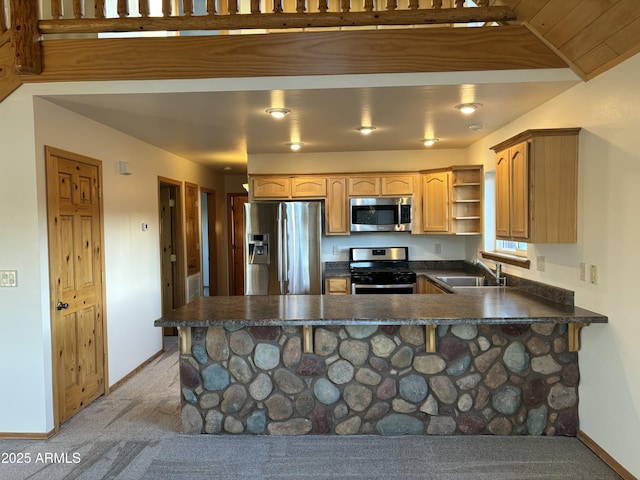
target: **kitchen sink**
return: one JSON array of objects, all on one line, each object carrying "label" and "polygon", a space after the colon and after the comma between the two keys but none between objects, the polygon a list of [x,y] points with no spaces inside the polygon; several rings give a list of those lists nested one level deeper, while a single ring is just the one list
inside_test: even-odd
[{"label": "kitchen sink", "polygon": [[485,277],[481,276],[443,276],[441,277],[435,277],[439,280],[452,287],[482,287],[487,286],[487,282]]}]

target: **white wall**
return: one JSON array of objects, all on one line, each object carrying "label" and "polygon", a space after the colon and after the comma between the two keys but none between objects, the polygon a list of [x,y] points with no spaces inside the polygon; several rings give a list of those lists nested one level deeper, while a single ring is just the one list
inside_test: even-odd
[{"label": "white wall", "polygon": [[[3,333],[0,337],[0,389],[4,392],[0,399],[0,432],[44,433],[52,430],[54,424],[52,403],[47,221],[44,146],[49,145],[103,161],[104,234],[107,336],[109,385],[115,383],[161,349],[161,330],[152,324],[161,314],[159,232],[158,225],[158,175],[189,182],[224,192],[224,179],[212,171],[70,112],[33,95],[65,87],[24,86],[0,104],[0,118],[12,120],[2,122],[0,141],[3,150],[0,165],[0,200],[5,208],[0,209],[0,223],[3,227],[0,237],[0,269],[18,270],[18,288],[0,288],[0,323]],[[133,176],[118,175],[118,161],[130,162]],[[224,218],[224,201],[219,201],[219,217]],[[142,222],[149,224],[149,231],[142,232]],[[225,233],[221,229],[218,240],[225,241]]]},{"label": "white wall", "polygon": [[[640,440],[640,362],[637,290],[640,259],[636,243],[640,235],[640,108],[640,55],[584,84],[575,87],[472,146],[469,150],[469,161],[486,162],[486,169],[494,168],[495,162],[489,147],[529,128],[581,127],[579,166],[579,218],[578,243],[573,245],[533,245],[531,249],[532,270],[507,267],[507,272],[576,291],[576,305],[610,316],[607,325],[592,325],[582,330],[582,342],[579,358],[581,372],[580,395],[580,429],[594,440],[635,476],[640,476],[640,457],[637,453]],[[597,286],[580,280],[579,262],[598,265],[599,279]],[[539,254],[546,257],[546,271],[536,271],[536,258]]]},{"label": "white wall", "polygon": [[422,150],[356,152],[306,153],[299,152],[284,154],[254,154],[248,156],[248,174],[300,174],[354,172],[418,171],[433,168],[439,168],[466,164],[467,160],[465,150],[457,149],[442,150],[426,148]]},{"label": "white wall", "polygon": [[18,287],[0,289],[0,366],[0,389],[3,393],[0,397],[0,432],[43,432],[52,427],[51,390],[51,358],[49,316],[48,272],[46,265],[46,213],[38,202],[37,189],[44,185],[36,185],[36,163],[34,147],[34,128],[33,105],[30,97],[14,93],[0,104],[0,119],[12,119],[3,122],[0,131],[0,205],[0,269],[18,270]]},{"label": "white wall", "polygon": [[[109,361],[109,382],[115,383],[161,349],[161,329],[153,327],[153,321],[161,316],[161,294],[159,236],[158,176],[191,182],[207,187],[220,189],[221,180],[212,171],[68,111],[40,98],[35,98],[36,158],[39,173],[44,176],[44,145],[53,146],[101,160],[103,164],[103,187],[106,289],[106,309]],[[119,161],[128,162],[133,175],[125,176],[118,174]],[[142,231],[142,222],[150,225],[147,231]]]}]

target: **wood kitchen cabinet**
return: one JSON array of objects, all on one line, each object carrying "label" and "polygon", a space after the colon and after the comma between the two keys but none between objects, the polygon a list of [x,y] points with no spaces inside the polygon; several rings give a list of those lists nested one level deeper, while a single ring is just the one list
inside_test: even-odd
[{"label": "wood kitchen cabinet", "polygon": [[531,243],[575,243],[577,239],[577,212],[578,148],[579,128],[528,130],[493,147],[496,154],[496,238]]},{"label": "wood kitchen cabinet", "polygon": [[381,196],[406,196],[413,195],[414,191],[414,175],[391,175],[387,176],[382,176],[380,180],[381,182]]},{"label": "wood kitchen cabinet", "polygon": [[458,235],[479,235],[483,233],[482,224],[483,200],[483,186],[484,174],[482,166],[473,165],[471,166],[452,167],[451,178],[451,233]]},{"label": "wood kitchen cabinet", "polygon": [[430,173],[425,173],[422,177],[422,229],[424,233],[450,233],[449,207],[450,193],[450,171],[435,171]]},{"label": "wood kitchen cabinet", "polygon": [[267,176],[265,177],[251,177],[250,186],[250,194],[252,199],[267,199],[271,200],[286,199],[290,198],[291,194],[291,177],[275,177]]},{"label": "wood kitchen cabinet", "polygon": [[476,165],[458,166],[440,170],[422,171],[422,229],[423,233],[466,235],[478,235],[482,233],[483,166]]},{"label": "wood kitchen cabinet", "polygon": [[415,175],[411,174],[404,174],[402,175],[361,176],[359,175],[350,176],[348,180],[348,196],[355,196],[374,197],[381,196],[409,196],[414,194],[414,181]]},{"label": "wood kitchen cabinet", "polygon": [[313,176],[251,176],[250,193],[253,200],[283,200],[312,198],[317,199],[325,198],[327,194],[327,180],[325,177]]},{"label": "wood kitchen cabinet", "polygon": [[291,180],[292,183],[291,188],[291,197],[295,199],[312,198],[325,198],[327,195],[327,179],[323,177],[310,177],[304,176],[302,177],[293,177]]},{"label": "wood kitchen cabinet", "polygon": [[345,177],[331,177],[327,179],[328,187],[327,195],[325,203],[325,235],[350,235],[349,215],[347,199],[347,186]]},{"label": "wood kitchen cabinet", "polygon": [[351,282],[349,277],[336,277],[332,278],[325,278],[325,294],[330,295],[344,295],[351,294]]},{"label": "wood kitchen cabinet", "polygon": [[448,293],[448,292],[440,288],[427,277],[422,275],[417,275],[417,294],[444,294]]},{"label": "wood kitchen cabinet", "polygon": [[359,196],[374,197],[380,195],[380,177],[376,176],[357,176],[348,178],[348,196]]}]

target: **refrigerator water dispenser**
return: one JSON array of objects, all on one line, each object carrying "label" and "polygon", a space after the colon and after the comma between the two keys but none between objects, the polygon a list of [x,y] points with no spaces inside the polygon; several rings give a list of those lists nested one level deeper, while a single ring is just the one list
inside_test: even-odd
[{"label": "refrigerator water dispenser", "polygon": [[262,264],[266,265],[270,264],[269,245],[268,234],[250,234],[248,240],[248,265],[258,265]]}]

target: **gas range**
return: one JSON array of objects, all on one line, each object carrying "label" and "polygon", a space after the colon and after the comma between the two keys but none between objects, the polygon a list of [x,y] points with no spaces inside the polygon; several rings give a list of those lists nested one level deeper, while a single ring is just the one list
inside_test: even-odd
[{"label": "gas range", "polygon": [[382,247],[380,248],[351,248],[349,265],[351,274],[352,294],[359,294],[371,293],[376,294],[386,294],[395,293],[410,294],[416,292],[416,274],[409,268],[408,247]]}]

